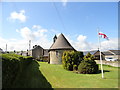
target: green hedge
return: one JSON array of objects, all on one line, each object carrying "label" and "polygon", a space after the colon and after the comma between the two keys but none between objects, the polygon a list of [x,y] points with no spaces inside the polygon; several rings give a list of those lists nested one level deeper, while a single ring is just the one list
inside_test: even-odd
[{"label": "green hedge", "polygon": [[30,64],[32,61],[32,57],[28,56],[30,57],[20,56],[22,55],[10,54],[2,54],[2,87],[5,88],[11,88],[16,78],[19,74],[22,74],[22,72],[26,66]]}]

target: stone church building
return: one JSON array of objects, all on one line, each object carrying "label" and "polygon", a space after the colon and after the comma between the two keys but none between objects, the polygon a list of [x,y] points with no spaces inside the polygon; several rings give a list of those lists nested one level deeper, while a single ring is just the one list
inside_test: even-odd
[{"label": "stone church building", "polygon": [[58,36],[57,38],[55,34],[55,37],[53,39],[54,42],[53,43],[49,50],[49,61],[47,61],[51,64],[62,64],[62,55],[64,51],[70,51],[74,50],[75,52],[75,50],[68,41],[62,33]]}]

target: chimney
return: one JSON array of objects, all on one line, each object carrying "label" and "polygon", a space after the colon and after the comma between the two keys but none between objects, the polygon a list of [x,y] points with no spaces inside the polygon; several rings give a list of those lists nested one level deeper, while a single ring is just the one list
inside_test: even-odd
[{"label": "chimney", "polygon": [[56,34],[53,39],[53,42],[54,44],[57,38]]}]

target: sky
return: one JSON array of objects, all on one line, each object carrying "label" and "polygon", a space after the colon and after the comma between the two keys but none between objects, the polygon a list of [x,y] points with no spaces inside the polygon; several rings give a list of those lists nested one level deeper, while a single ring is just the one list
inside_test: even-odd
[{"label": "sky", "polygon": [[0,20],[2,20],[2,22],[0,22],[1,27],[0,30],[0,48],[2,48],[5,52],[6,48],[6,43],[7,45],[7,50],[10,51],[16,50],[17,51],[25,50],[29,49],[29,40],[31,40],[31,50],[34,45],[39,45],[45,49],[49,49],[53,42],[53,38],[56,34],[58,37],[60,33],[63,33],[64,35],[70,43],[75,49],[79,51],[98,50],[98,45],[99,47],[98,40],[98,32],[97,30],[104,33],[108,36],[109,40],[108,40],[101,38],[101,50],[119,49],[118,48],[118,3],[116,2],[67,2],[67,0],[62,1],[64,2],[1,2],[0,5],[2,11],[0,15]]}]

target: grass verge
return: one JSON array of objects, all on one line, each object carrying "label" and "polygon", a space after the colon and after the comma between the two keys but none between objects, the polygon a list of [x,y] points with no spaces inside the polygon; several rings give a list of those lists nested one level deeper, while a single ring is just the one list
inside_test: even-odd
[{"label": "grass verge", "polygon": [[[111,67],[109,66],[103,65],[104,71],[104,75],[105,79],[102,79],[101,77],[101,73],[95,74],[78,74],[74,73],[71,71],[67,71],[63,69],[62,65],[54,65],[48,64],[45,62],[37,62],[39,63],[41,67],[39,68],[42,73],[50,83],[51,84],[53,88],[118,88],[118,68]],[[100,69],[100,64],[99,67]]]}]

